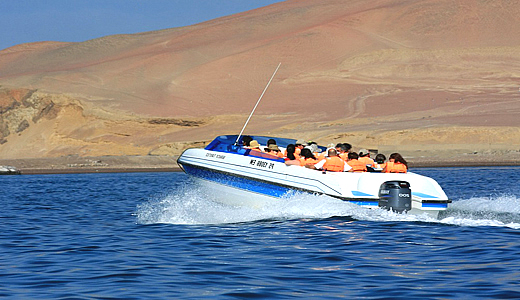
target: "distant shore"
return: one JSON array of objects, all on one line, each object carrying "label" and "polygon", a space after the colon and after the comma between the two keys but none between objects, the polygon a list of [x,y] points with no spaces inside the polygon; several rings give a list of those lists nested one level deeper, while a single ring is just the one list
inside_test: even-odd
[{"label": "distant shore", "polygon": [[[64,174],[87,173],[118,173],[141,172],[176,172],[181,171],[180,166],[176,163],[178,156],[112,156],[92,157],[66,156],[65,157],[51,158],[4,159],[0,159],[0,165],[6,165],[13,166],[26,175],[35,174]],[[514,166],[520,166],[520,155],[510,156],[482,155],[484,156],[456,156],[440,158],[408,158],[410,168],[445,167]]]},{"label": "distant shore", "polygon": [[66,157],[50,158],[5,159],[0,159],[0,165],[7,165],[15,167],[20,171],[22,175],[39,174],[64,174],[87,173],[118,173],[141,172],[169,172],[182,171],[176,161],[178,156],[110,156],[92,157],[64,156]]},{"label": "distant shore", "polygon": [[21,175],[34,175],[57,174],[75,174],[98,173],[126,173],[149,172],[177,172],[181,171],[181,167],[163,168],[145,168],[147,167],[139,168],[119,168],[116,167],[112,168],[81,168],[73,169],[75,168],[63,169],[21,169]]}]

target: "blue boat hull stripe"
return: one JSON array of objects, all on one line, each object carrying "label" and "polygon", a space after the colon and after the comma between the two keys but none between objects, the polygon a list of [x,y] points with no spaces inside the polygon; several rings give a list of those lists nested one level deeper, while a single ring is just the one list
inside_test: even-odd
[{"label": "blue boat hull stripe", "polygon": [[[190,157],[190,159],[198,160],[200,165],[211,165],[208,163],[218,163],[219,168],[230,170],[230,171],[225,173],[231,176],[243,176],[233,173],[239,169],[248,171],[242,171],[255,175],[261,170],[249,166],[245,166],[240,164],[227,163],[223,164],[222,163],[213,161],[198,157]],[[313,178],[309,178],[296,175],[291,175],[291,177],[308,180],[317,181],[317,182],[338,194],[342,194],[340,192],[323,182]],[[302,189],[311,193],[326,193],[318,185],[314,185],[316,188],[321,190],[321,192],[313,191]],[[280,178],[270,176],[263,174],[264,177],[268,177],[272,179],[272,181],[266,181],[276,184],[278,184],[274,182]],[[275,174],[282,176],[286,176],[286,174],[272,170],[268,173]],[[211,171],[218,172],[226,172],[224,171],[220,171],[209,168],[205,168]],[[252,177],[246,176],[248,179],[255,180],[262,180]],[[299,189],[289,185],[284,185],[293,189]],[[194,167],[204,168],[200,166],[192,165]],[[182,162],[177,161],[179,165],[187,163],[180,163]],[[230,154],[243,156],[239,154],[229,153]],[[292,182],[298,182],[297,180]]]},{"label": "blue boat hull stripe", "polygon": [[278,183],[268,181],[218,170],[208,168],[190,164],[182,163],[181,165],[186,173],[196,177],[244,190],[253,192],[273,197],[280,198],[288,192],[293,190],[318,195],[325,195],[342,200],[364,205],[377,205],[379,199],[365,199],[341,197],[337,196],[295,187]]}]

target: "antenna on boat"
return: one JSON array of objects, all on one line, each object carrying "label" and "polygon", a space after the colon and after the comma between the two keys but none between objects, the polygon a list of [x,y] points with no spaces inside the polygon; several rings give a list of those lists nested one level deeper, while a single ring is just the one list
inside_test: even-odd
[{"label": "antenna on boat", "polygon": [[281,65],[281,62],[280,62],[277,67],[263,91],[257,102],[245,123],[242,129],[235,142],[235,145],[238,145],[238,142],[249,121],[252,116],[258,105],[265,93],[270,84],[278,70]]}]

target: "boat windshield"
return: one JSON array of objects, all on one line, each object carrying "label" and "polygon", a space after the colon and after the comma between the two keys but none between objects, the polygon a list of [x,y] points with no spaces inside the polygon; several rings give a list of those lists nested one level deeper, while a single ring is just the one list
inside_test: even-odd
[{"label": "boat windshield", "polygon": [[[209,145],[204,148],[207,150],[213,150],[220,145],[224,145],[229,146],[234,145],[238,135],[224,135],[216,137]],[[295,144],[297,140],[293,139],[273,137],[263,136],[250,136],[255,140],[261,145],[267,145],[267,141],[270,139],[274,139],[279,147],[286,148],[290,144]],[[242,143],[242,137],[239,141],[240,146]],[[324,147],[320,146],[323,151],[327,149]]]}]

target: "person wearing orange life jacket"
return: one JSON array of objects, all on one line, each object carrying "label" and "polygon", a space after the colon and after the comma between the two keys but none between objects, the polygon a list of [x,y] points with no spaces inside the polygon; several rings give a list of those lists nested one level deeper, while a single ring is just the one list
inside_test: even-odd
[{"label": "person wearing orange life jacket", "polygon": [[345,144],[341,143],[339,143],[335,146],[336,152],[337,150],[339,157],[346,161],[347,161],[348,156],[348,152],[346,147]]},{"label": "person wearing orange life jacket", "polygon": [[358,160],[363,163],[368,167],[373,168],[375,163],[373,162],[375,161],[370,158],[370,153],[369,151],[365,149],[361,149],[359,152],[359,158]]},{"label": "person wearing orange life jacket", "polygon": [[261,152],[260,146],[258,142],[256,140],[252,140],[249,144],[249,149],[250,147],[251,151],[256,151]]},{"label": "person wearing orange life jacket", "polygon": [[297,158],[295,154],[296,148],[294,144],[289,144],[286,149],[287,153],[285,160],[285,164],[288,165],[296,165],[300,166],[300,164],[299,155]]},{"label": "person wearing orange life jacket", "polygon": [[321,170],[335,172],[346,172],[350,170],[351,168],[346,162],[339,157],[336,150],[332,148],[328,150],[326,158],[321,160],[313,166],[307,166],[307,167],[316,169]]},{"label": "person wearing orange life jacket", "polygon": [[374,160],[374,171],[379,172],[381,172],[384,168],[386,165],[385,160],[386,162],[386,158],[385,155],[380,153],[381,154],[377,154]]},{"label": "person wearing orange life jacket", "polygon": [[295,144],[296,149],[295,153],[299,155],[300,155],[302,149],[304,149],[304,148],[307,144],[308,143],[303,140],[297,140]]},{"label": "person wearing orange life jacket", "polygon": [[366,165],[358,160],[359,156],[358,154],[354,152],[350,152],[348,155],[348,157],[347,164],[351,167],[350,172],[367,172],[367,168]]},{"label": "person wearing orange life jacket", "polygon": [[268,139],[266,145],[266,147],[264,147],[264,151],[268,153],[270,152],[269,150],[269,146],[273,144],[276,145],[276,141],[275,140],[271,138],[272,139]]},{"label": "person wearing orange life jacket", "polygon": [[392,153],[389,158],[389,160],[386,164],[385,168],[383,170],[384,173],[407,173],[408,168],[406,160],[398,153]]},{"label": "person wearing orange life jacket", "polygon": [[318,161],[314,155],[309,148],[305,147],[307,148],[302,149],[300,155],[300,165],[302,166],[311,165],[315,165]]},{"label": "person wearing orange life jacket", "polygon": [[276,144],[269,144],[268,147],[265,148],[265,152],[271,155],[281,158],[283,158],[283,155],[282,155],[280,150]]},{"label": "person wearing orange life jacket", "polygon": [[283,158],[285,157],[277,145],[275,140],[274,139],[270,139],[267,141],[267,145],[264,149],[265,152],[278,157]]},{"label": "person wearing orange life jacket", "polygon": [[309,142],[309,143],[305,148],[309,149],[316,159],[318,161],[325,157],[325,155],[320,159],[319,158],[321,155],[322,150],[318,147],[317,143],[313,142]]},{"label": "person wearing orange life jacket", "polygon": [[347,143],[343,143],[344,147],[345,147],[345,151],[348,153],[349,152],[351,152],[352,146],[351,144]]},{"label": "person wearing orange life jacket", "polygon": [[[299,160],[300,156],[300,153],[303,148],[304,148],[304,144],[306,144],[306,142],[302,140],[297,140],[295,144],[294,143],[295,149],[295,155]],[[287,150],[285,150],[284,155],[286,158],[287,156]]]},{"label": "person wearing orange life jacket", "polygon": [[327,153],[326,152],[328,151],[324,151],[320,153],[313,153],[317,159],[319,161],[320,161],[326,158],[327,157]]},{"label": "person wearing orange life jacket", "polygon": [[[320,161],[326,158],[328,153],[328,150],[331,149],[335,149],[335,148],[334,144],[331,143],[327,145],[326,150],[322,152],[317,154],[315,153],[316,158]],[[336,151],[337,153],[337,150]]]}]

